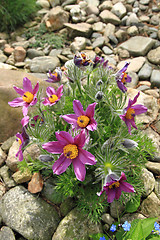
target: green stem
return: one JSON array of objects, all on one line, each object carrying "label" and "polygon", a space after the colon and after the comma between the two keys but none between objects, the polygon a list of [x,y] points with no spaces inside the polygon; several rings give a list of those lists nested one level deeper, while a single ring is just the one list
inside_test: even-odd
[{"label": "green stem", "polygon": [[116,203],[117,216],[118,222],[120,225],[120,221],[118,209],[117,203],[118,205],[118,200]]}]

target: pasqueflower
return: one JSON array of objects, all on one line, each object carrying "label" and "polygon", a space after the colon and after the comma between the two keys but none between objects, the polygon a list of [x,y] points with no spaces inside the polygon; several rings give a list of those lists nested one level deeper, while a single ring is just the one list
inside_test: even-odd
[{"label": "pasqueflower", "polygon": [[22,128],[22,134],[18,133],[16,135],[17,139],[16,139],[19,143],[19,149],[15,156],[15,157],[19,157],[19,161],[22,161],[23,159],[23,149],[29,142],[29,137],[27,133],[26,132],[25,128]]},{"label": "pasqueflower", "polygon": [[108,64],[108,60],[106,61],[104,61],[104,59],[102,57],[96,56],[95,57],[93,60],[93,67],[94,69],[97,65],[101,65],[105,68],[106,68]]},{"label": "pasqueflower", "polygon": [[122,224],[122,228],[125,230],[123,231],[130,231],[131,225],[132,224],[128,223],[128,221],[125,221],[123,225]]},{"label": "pasqueflower", "polygon": [[42,102],[45,106],[48,105],[52,106],[53,105],[60,100],[61,96],[63,95],[62,90],[63,92],[63,85],[61,85],[57,90],[57,91],[52,87],[47,87],[46,92],[46,93],[48,97]]},{"label": "pasqueflower", "polygon": [[95,121],[94,116],[95,107],[97,103],[93,103],[89,105],[88,106],[85,112],[83,109],[83,107],[79,100],[74,100],[73,103],[73,109],[75,113],[76,114],[71,114],[63,115],[62,118],[68,123],[73,125],[73,128],[81,129],[85,129],[92,131],[96,130],[97,126],[97,122]]},{"label": "pasqueflower", "polygon": [[122,172],[120,177],[118,180],[117,176],[112,173],[112,176],[110,176],[111,181],[107,182],[103,187],[103,190],[99,193],[96,194],[99,196],[104,192],[106,192],[107,197],[107,201],[110,203],[113,202],[114,199],[118,200],[120,198],[122,191],[127,192],[134,192],[134,190],[133,186],[125,181],[126,179],[126,177],[124,173]]},{"label": "pasqueflower", "polygon": [[124,67],[116,73],[116,78],[117,84],[119,88],[122,92],[126,92],[127,90],[127,89],[124,84],[127,82],[131,82],[131,78],[126,72],[126,71],[128,67],[129,63],[126,63]]},{"label": "pasqueflower", "polygon": [[56,137],[58,141],[53,142],[49,142],[42,145],[43,148],[49,152],[55,154],[61,154],[58,160],[54,163],[52,168],[54,173],[58,175],[66,171],[67,167],[72,163],[76,177],[79,181],[84,181],[86,173],[85,164],[89,165],[93,165],[96,164],[95,158],[91,153],[81,148],[83,148],[86,142],[85,131],[81,131],[78,135],[73,138],[68,132],[62,131],[60,133],[56,132]]},{"label": "pasqueflower", "polygon": [[36,84],[34,88],[35,89],[32,89],[32,85],[30,80],[26,77],[23,80],[23,89],[16,87],[14,87],[15,91],[22,97],[19,97],[15,99],[11,102],[8,102],[9,105],[13,107],[16,107],[23,106],[23,115],[26,116],[27,116],[28,112],[28,107],[31,106],[35,105],[37,103],[37,99],[36,95],[38,91],[39,87],[39,83]]},{"label": "pasqueflower", "polygon": [[128,106],[123,110],[124,114],[119,116],[125,123],[127,125],[129,134],[131,135],[131,124],[136,130],[137,128],[137,127],[135,123],[134,117],[137,115],[142,114],[140,113],[145,113],[147,111],[147,107],[144,107],[146,106],[140,104],[136,105],[133,105],[136,103],[138,96],[139,98],[140,92],[138,92],[138,93],[134,98],[133,100],[129,99]]},{"label": "pasqueflower", "polygon": [[88,59],[87,58],[85,53],[79,53],[79,54],[74,56],[74,63],[76,66],[80,68],[83,67],[88,66],[91,62],[92,64],[92,60]]},{"label": "pasqueflower", "polygon": [[44,80],[51,83],[60,82],[62,77],[62,72],[60,68],[56,68],[54,72],[53,73],[49,70],[48,74],[47,72],[48,79]]}]

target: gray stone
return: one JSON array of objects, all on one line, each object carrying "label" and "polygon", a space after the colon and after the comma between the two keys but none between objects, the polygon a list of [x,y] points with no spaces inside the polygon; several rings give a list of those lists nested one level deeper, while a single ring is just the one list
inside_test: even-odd
[{"label": "gray stone", "polygon": [[139,36],[133,36],[135,37],[131,37],[130,39],[123,43],[118,46],[129,51],[129,53],[133,56],[145,56],[148,52],[153,46],[155,42],[153,39],[147,37]]},{"label": "gray stone", "polygon": [[4,165],[4,166],[0,168],[0,175],[2,178],[5,184],[8,188],[14,187],[15,185],[15,183],[11,176],[11,174],[9,170],[8,166]]},{"label": "gray stone", "polygon": [[31,180],[32,176],[31,172],[26,168],[23,172],[19,170],[20,171],[15,172],[12,176],[12,177],[17,184],[19,184],[27,182],[30,180]]},{"label": "gray stone", "polygon": [[0,54],[0,62],[4,63],[5,61],[6,63],[7,57],[7,56],[3,54]]},{"label": "gray stone", "polygon": [[46,202],[36,196],[35,196],[28,192],[25,188],[21,186],[16,187],[11,189],[2,197],[0,207],[0,213],[5,224],[19,233],[24,237],[28,239],[40,240],[49,240],[52,236],[57,227],[60,220],[57,213],[54,208],[54,207],[50,205]]},{"label": "gray stone", "polygon": [[149,4],[150,0],[140,0],[140,2],[139,0],[140,4],[147,5]]},{"label": "gray stone", "polygon": [[79,210],[75,208],[65,217],[63,218],[58,227],[52,238],[52,240],[69,240],[74,239],[89,240],[89,234],[100,233],[102,233],[102,228],[101,224],[94,224],[93,222],[91,223],[87,217],[88,216],[84,216]]},{"label": "gray stone", "polygon": [[109,225],[113,224],[115,220],[114,221],[114,217],[113,219],[109,213],[104,213],[102,216],[102,220],[103,222],[108,224]]},{"label": "gray stone", "polygon": [[104,54],[109,55],[113,53],[113,52],[109,47],[105,46],[102,48],[102,52],[103,50]]},{"label": "gray stone", "polygon": [[6,162],[7,166],[14,172],[17,171],[17,165],[19,161],[18,157],[16,158],[15,156],[17,153],[19,149],[19,145],[18,141],[15,140],[9,150],[9,151]]},{"label": "gray stone", "polygon": [[[5,193],[7,189],[7,186],[6,188],[4,184],[6,183],[1,183],[0,186],[0,200]],[[0,225],[1,223],[1,217],[0,219]]]},{"label": "gray stone", "polygon": [[36,49],[28,49],[27,52],[27,57],[31,59],[36,58],[34,57],[44,56],[45,55],[44,52]]},{"label": "gray stone", "polygon": [[152,72],[152,68],[151,65],[150,65],[147,63],[145,63],[142,67],[138,73],[138,76],[140,80],[149,80],[150,77]]},{"label": "gray stone", "polygon": [[[148,89],[150,90],[145,90],[147,91],[143,92],[154,97],[158,99],[160,97],[159,92],[160,91],[156,91],[159,89]],[[160,126],[158,130],[160,133]],[[156,128],[158,128],[158,126],[156,126],[156,123],[155,124]],[[160,123],[159,120],[157,123]]]},{"label": "gray stone", "polygon": [[103,10],[100,14],[99,17],[100,15],[101,20],[105,23],[111,23],[115,25],[119,25],[121,22],[121,21],[116,15],[111,12],[107,10]]},{"label": "gray stone", "polygon": [[78,36],[80,36],[88,38],[91,36],[92,32],[92,26],[90,24],[86,23],[80,23],[74,24],[70,23],[67,23],[63,25],[66,26],[68,28],[69,36],[70,38],[74,38]]},{"label": "gray stone", "polygon": [[60,66],[60,62],[58,58],[56,57],[46,56],[42,56],[40,57],[35,57],[30,63],[30,68],[31,72],[45,73],[49,71],[49,70],[53,71],[55,68]]},{"label": "gray stone", "polygon": [[117,52],[120,58],[120,59],[124,60],[122,59],[127,59],[131,56],[130,55],[128,51],[124,49],[119,48],[118,47]]},{"label": "gray stone", "polygon": [[144,57],[138,57],[131,59],[127,59],[124,61],[119,62],[117,66],[118,69],[122,69],[126,62],[129,62],[130,63],[126,71],[127,72],[138,72],[142,67],[146,60]]},{"label": "gray stone", "polygon": [[94,23],[92,27],[93,29],[93,31],[100,32],[102,32],[103,28],[103,23],[101,22],[98,22]]},{"label": "gray stone", "polygon": [[127,31],[128,35],[133,37],[134,36],[138,35],[139,31],[138,33],[138,28],[136,26],[132,26],[128,28]]},{"label": "gray stone", "polygon": [[56,57],[60,54],[62,53],[62,49],[52,49],[49,54],[49,56],[56,56]]},{"label": "gray stone", "polygon": [[87,5],[97,6],[95,7],[99,6],[99,2],[101,1],[97,0],[87,0],[85,1],[89,4]]},{"label": "gray stone", "polygon": [[7,157],[7,156],[4,151],[0,148],[0,168],[2,166],[5,161]]},{"label": "gray stone", "polygon": [[121,19],[122,18],[126,15],[127,11],[126,12],[126,7],[124,6],[122,2],[117,2],[112,8],[111,12],[113,13]]},{"label": "gray stone", "polygon": [[160,21],[160,16],[157,14],[158,15],[154,14],[151,18],[150,20],[150,24],[155,25],[155,26],[159,25]]},{"label": "gray stone", "polygon": [[37,2],[36,0],[36,4],[42,8],[47,9],[49,9],[50,5],[48,1],[44,0],[38,0]]},{"label": "gray stone", "polygon": [[140,213],[131,213],[133,214],[128,213],[124,215],[123,215],[120,220],[122,224],[123,223],[126,221],[130,222],[130,223],[135,219],[145,219],[146,217]]},{"label": "gray stone", "polygon": [[150,87],[146,85],[142,85],[138,87],[137,90],[141,91],[145,91],[150,89]]},{"label": "gray stone", "polygon": [[115,35],[119,42],[123,42],[126,41],[128,36],[126,31],[125,31],[121,29],[119,29],[116,33],[115,31]]},{"label": "gray stone", "polygon": [[92,44],[93,49],[94,48],[98,47],[102,47],[104,45],[105,39],[104,37],[98,37],[100,38],[96,38],[96,39]]},{"label": "gray stone", "polygon": [[70,46],[71,49],[75,54],[78,50],[80,53],[80,51],[85,49],[86,45],[86,38],[82,37],[77,37],[74,39],[74,43],[73,41]]},{"label": "gray stone", "polygon": [[152,162],[148,161],[145,165],[149,171],[150,171],[157,175],[160,175],[160,163]]},{"label": "gray stone", "polygon": [[155,70],[155,68],[152,72],[152,73],[150,78],[151,84],[152,87],[157,86],[155,87],[160,87],[160,70]]},{"label": "gray stone", "polygon": [[111,10],[113,6],[112,1],[108,0],[109,1],[105,1],[100,5],[99,6],[100,11],[107,10]]},{"label": "gray stone", "polygon": [[160,64],[160,47],[157,48],[152,50],[151,49],[147,55],[148,60],[152,63],[158,65]]},{"label": "gray stone", "polygon": [[136,14],[134,13],[133,13],[127,18],[126,23],[126,25],[129,26],[139,23],[139,20]]},{"label": "gray stone", "polygon": [[145,215],[145,216],[158,218],[158,222],[160,219],[160,201],[154,192],[153,192],[142,202],[141,207],[141,213]]},{"label": "gray stone", "polygon": [[87,14],[88,15],[93,14],[98,15],[99,13],[99,9],[96,7],[98,6],[88,5],[85,10]]},{"label": "gray stone", "polygon": [[146,197],[152,192],[155,186],[155,179],[153,174],[145,168],[143,168],[142,171],[142,180],[144,185],[144,189],[143,196]]},{"label": "gray stone", "polygon": [[160,180],[158,177],[155,182],[155,189],[154,190],[158,198],[160,199]]},{"label": "gray stone", "polygon": [[125,208],[125,206],[121,204],[121,203],[117,201],[113,201],[110,205],[110,215],[114,218],[118,218],[118,216],[120,216],[123,212]]},{"label": "gray stone", "polygon": [[62,203],[61,202],[60,209],[62,216],[66,216],[75,206],[76,205],[74,199],[69,197],[70,198],[65,199]]},{"label": "gray stone", "polygon": [[0,229],[0,239],[3,240],[16,240],[15,236],[12,230],[11,229],[11,228],[4,226]]}]

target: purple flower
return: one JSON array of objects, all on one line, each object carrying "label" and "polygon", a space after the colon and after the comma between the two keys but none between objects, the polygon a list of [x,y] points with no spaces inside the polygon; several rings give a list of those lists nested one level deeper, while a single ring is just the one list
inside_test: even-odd
[{"label": "purple flower", "polygon": [[108,64],[108,60],[106,61],[104,61],[104,59],[102,57],[96,56],[95,57],[93,60],[93,68],[94,68],[98,65],[102,65],[103,63],[103,67],[106,68]]},{"label": "purple flower", "polygon": [[97,103],[93,103],[89,105],[88,106],[85,112],[83,109],[83,107],[79,100],[74,100],[73,103],[73,109],[75,113],[76,114],[69,114],[61,116],[66,122],[73,125],[73,128],[82,129],[86,128],[88,130],[92,131],[96,130],[97,126],[97,122],[95,121],[94,116],[95,107]]},{"label": "purple flower", "polygon": [[30,80],[26,77],[24,78],[23,79],[23,89],[16,87],[14,87],[15,91],[22,97],[19,97],[15,99],[11,102],[8,102],[8,104],[12,107],[16,107],[23,106],[23,115],[26,116],[27,116],[28,112],[28,107],[31,106],[35,105],[37,103],[37,99],[36,95],[38,91],[39,87],[39,83],[36,84],[34,88],[35,89],[32,89],[32,85]]},{"label": "purple flower", "polygon": [[62,131],[60,133],[56,132],[56,137],[58,141],[45,143],[42,147],[49,152],[55,154],[61,154],[59,158],[54,164],[52,168],[54,173],[58,175],[66,171],[67,167],[72,163],[76,177],[79,181],[84,181],[86,173],[85,164],[89,165],[93,165],[96,164],[95,157],[90,153],[82,148],[84,147],[86,141],[85,132],[86,131],[80,131],[82,132],[73,138],[68,132]]},{"label": "purple flower", "polygon": [[29,137],[27,133],[26,132],[25,128],[22,128],[22,134],[18,133],[16,134],[17,140],[19,143],[19,149],[15,156],[15,157],[19,157],[19,161],[22,161],[23,159],[23,149],[29,142]]},{"label": "purple flower", "polygon": [[57,103],[60,99],[63,94],[62,92],[63,90],[63,85],[61,85],[57,90],[57,91],[52,87],[47,87],[46,92],[48,97],[46,98],[45,99],[42,103],[46,106],[46,105],[50,105],[51,106]]},{"label": "purple flower", "polygon": [[[32,118],[34,119],[31,119],[32,123],[31,124],[32,127],[35,127],[35,125],[39,120],[39,126],[41,126],[44,122],[44,116],[36,115]],[[42,115],[43,115],[43,114],[42,113]]]},{"label": "purple flower", "polygon": [[54,72],[52,73],[51,73],[50,69],[47,75],[48,77],[48,79],[46,80],[44,80],[51,83],[60,82],[62,77],[62,72],[60,68],[56,68]]},{"label": "purple flower", "polygon": [[82,68],[89,65],[91,62],[92,64],[92,60],[88,59],[87,58],[85,53],[79,53],[79,54],[74,56],[74,63],[77,67]]},{"label": "purple flower", "polygon": [[122,224],[122,228],[125,230],[123,231],[130,231],[131,225],[132,224],[128,223],[128,221],[125,221],[123,225]]},{"label": "purple flower", "polygon": [[144,107],[146,106],[140,104],[136,105],[133,105],[136,103],[138,96],[139,98],[140,92],[138,92],[138,93],[134,98],[133,100],[129,99],[128,106],[123,110],[124,112],[124,114],[119,116],[125,123],[127,125],[130,136],[131,134],[131,126],[135,128],[136,129],[137,129],[137,125],[136,127],[135,122],[134,118],[137,114],[138,115],[142,113],[145,113],[147,111],[147,107]]},{"label": "purple flower", "polygon": [[112,232],[115,232],[116,230],[116,225],[112,224],[110,228],[111,233]]},{"label": "purple flower", "polygon": [[121,175],[119,179],[118,180],[115,174],[115,178],[113,174],[112,173],[112,177],[110,177],[111,181],[106,183],[103,187],[103,190],[99,193],[96,195],[100,196],[103,192],[107,192],[106,193],[108,197],[107,200],[109,203],[113,202],[114,199],[118,200],[120,198],[121,194],[122,191],[127,192],[134,192],[134,190],[133,186],[126,182],[125,183],[126,178],[125,174],[122,172],[121,171]]},{"label": "purple flower", "polygon": [[124,84],[124,83],[129,82],[131,82],[131,77],[124,71],[126,71],[129,64],[130,63],[126,63],[124,67],[116,73],[116,78],[117,84],[120,90],[124,93],[128,90],[127,89]]}]

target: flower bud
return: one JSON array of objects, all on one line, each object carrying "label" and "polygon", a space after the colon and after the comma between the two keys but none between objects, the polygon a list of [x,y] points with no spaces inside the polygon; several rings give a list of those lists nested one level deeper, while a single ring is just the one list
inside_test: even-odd
[{"label": "flower bud", "polygon": [[122,145],[126,148],[131,149],[132,148],[136,148],[138,145],[138,143],[133,140],[129,139],[124,139],[124,142],[123,140]]},{"label": "flower bud", "polygon": [[98,91],[95,96],[95,97],[97,100],[101,100],[103,96],[103,92],[102,91]]},{"label": "flower bud", "polygon": [[103,82],[100,78],[100,81],[99,79],[96,85],[99,86],[103,84]]},{"label": "flower bud", "polygon": [[53,157],[52,157],[49,155],[40,155],[39,158],[40,161],[43,162],[50,162],[54,160]]}]

